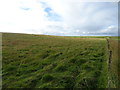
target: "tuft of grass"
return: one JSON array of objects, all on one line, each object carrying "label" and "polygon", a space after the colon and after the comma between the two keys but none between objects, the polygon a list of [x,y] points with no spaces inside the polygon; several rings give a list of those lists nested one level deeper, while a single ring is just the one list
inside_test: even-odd
[{"label": "tuft of grass", "polygon": [[52,75],[49,74],[45,74],[42,78],[41,80],[43,83],[51,81],[54,79]]}]

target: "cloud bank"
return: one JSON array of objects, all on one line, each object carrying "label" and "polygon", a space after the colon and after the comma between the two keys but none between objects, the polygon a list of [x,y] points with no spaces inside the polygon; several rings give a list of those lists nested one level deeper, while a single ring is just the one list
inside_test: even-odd
[{"label": "cloud bank", "polygon": [[71,36],[82,35],[117,35],[118,33],[118,3],[116,2],[79,2],[79,0],[1,0],[0,3],[0,32],[6,32],[25,33],[41,34],[54,35]]}]

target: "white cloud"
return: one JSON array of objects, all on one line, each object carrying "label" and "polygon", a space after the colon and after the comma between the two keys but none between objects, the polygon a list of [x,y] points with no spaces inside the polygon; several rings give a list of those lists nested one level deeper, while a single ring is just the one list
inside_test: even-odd
[{"label": "white cloud", "polygon": [[106,28],[100,31],[103,33],[116,33],[117,35],[118,31],[118,27],[113,25],[109,26]]},{"label": "white cloud", "polygon": [[[117,32],[116,28],[112,29],[113,27],[110,28],[110,26],[112,26],[116,27],[118,23],[117,22],[117,3],[113,3],[99,2],[101,3],[95,2],[89,2],[91,3],[85,2],[79,2],[79,0],[1,0],[0,3],[0,32],[10,32],[29,33],[45,34],[60,35],[79,35],[83,32],[88,33],[97,32],[95,33],[110,32]],[[46,8],[50,8],[50,11],[45,11]],[[54,19],[57,18],[59,19]]]},{"label": "white cloud", "polygon": [[[0,30],[4,31],[15,32],[25,32],[32,29],[34,30],[35,28],[35,30],[46,27],[46,24],[47,26],[50,22],[46,20],[47,19],[43,16],[46,14],[43,9],[39,3],[36,2],[38,1],[28,0],[6,0],[6,2],[3,0],[5,2],[2,2],[0,6],[1,10],[0,11],[1,11],[0,20]],[[20,8],[30,8],[30,10],[24,10]],[[8,1],[10,2],[7,2]],[[34,34],[34,31],[33,32]]]}]

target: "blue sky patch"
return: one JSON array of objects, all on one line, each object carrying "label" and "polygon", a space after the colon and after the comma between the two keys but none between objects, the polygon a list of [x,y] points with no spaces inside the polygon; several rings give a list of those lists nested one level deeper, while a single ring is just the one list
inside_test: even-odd
[{"label": "blue sky patch", "polygon": [[50,8],[45,8],[44,12],[45,10],[45,12],[50,13],[51,10],[52,12],[52,9]]},{"label": "blue sky patch", "polygon": [[60,15],[59,15],[52,10],[52,9],[48,7],[43,10],[47,13],[46,17],[51,21],[60,21],[61,19]]}]

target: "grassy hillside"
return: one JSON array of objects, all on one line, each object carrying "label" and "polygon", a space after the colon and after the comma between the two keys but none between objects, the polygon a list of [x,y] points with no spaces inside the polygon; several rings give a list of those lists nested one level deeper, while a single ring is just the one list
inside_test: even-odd
[{"label": "grassy hillside", "polygon": [[98,88],[102,87],[103,88],[107,87],[108,80],[107,71],[108,66],[107,65],[107,46],[106,39],[104,38],[81,38],[57,36],[37,35],[17,34],[7,33],[3,33],[3,46],[2,44],[3,52],[3,58],[2,62],[3,66],[3,88],[22,88],[20,87],[29,88],[51,88],[49,87],[56,88]]}]

